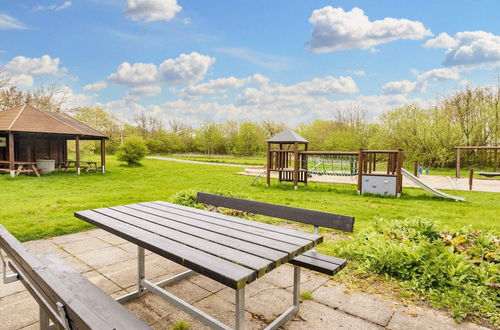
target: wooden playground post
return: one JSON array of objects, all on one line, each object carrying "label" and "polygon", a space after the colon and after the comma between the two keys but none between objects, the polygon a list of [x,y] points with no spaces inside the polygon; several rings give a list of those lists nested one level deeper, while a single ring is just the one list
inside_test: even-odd
[{"label": "wooden playground post", "polygon": [[299,167],[299,157],[298,142],[294,142],[294,178],[293,176],[294,187],[295,191],[298,187],[298,183]]},{"label": "wooden playground post", "polygon": [[460,148],[458,147],[456,147],[456,178],[459,179],[460,179]]},{"label": "wooden playground post", "polygon": [[[279,151],[280,151],[277,155],[278,159],[279,160],[275,163],[279,164],[278,167],[285,167],[281,164],[283,164],[284,154],[281,152],[283,149],[283,145],[281,142],[279,145]],[[282,171],[279,171],[278,174],[278,181],[280,185],[282,182]]]},{"label": "wooden playground post", "polygon": [[[308,177],[307,173],[308,165],[308,156],[307,154],[303,154],[302,157],[302,162],[301,166],[304,170],[305,168],[304,177],[304,185],[307,186],[308,182]],[[308,144],[305,144],[304,147],[304,151],[308,151]]]},{"label": "wooden playground post", "polygon": [[471,168],[469,171],[469,190],[472,190],[473,184],[473,180],[474,170]]},{"label": "wooden playground post", "polygon": [[361,194],[362,190],[362,181],[364,162],[364,153],[363,149],[359,149],[358,160],[358,194]]},{"label": "wooden playground post", "polygon": [[403,149],[398,149],[397,157],[397,161],[396,176],[397,174],[396,181],[396,191],[397,197],[400,197],[402,192],[402,176],[403,156]]},{"label": "wooden playground post", "polygon": [[417,177],[418,177],[418,161],[415,161],[414,164],[414,176]]},{"label": "wooden playground post", "polygon": [[268,149],[267,156],[267,181],[266,186],[268,187],[270,186],[270,182],[271,164],[271,144],[269,141],[267,144],[267,151]]}]

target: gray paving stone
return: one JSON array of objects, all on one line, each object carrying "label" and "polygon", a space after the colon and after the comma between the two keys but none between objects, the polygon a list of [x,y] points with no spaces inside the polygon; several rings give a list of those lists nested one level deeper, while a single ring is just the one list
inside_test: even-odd
[{"label": "gray paving stone", "polygon": [[110,244],[103,241],[97,238],[92,237],[86,234],[86,238],[81,240],[70,242],[63,243],[59,245],[62,249],[73,255],[79,254],[84,252],[91,251],[99,250],[111,246]]},{"label": "gray paving stone", "polygon": [[127,241],[115,235],[111,234],[107,233],[109,234],[104,234],[99,236],[98,238],[109,244],[116,246],[128,243]]},{"label": "gray paving stone", "polygon": [[77,241],[81,240],[85,240],[89,238],[88,232],[80,232],[78,233],[70,234],[51,238],[47,239],[51,241],[55,244],[58,245],[62,245],[68,243]]},{"label": "gray paving stone", "polygon": [[270,289],[250,297],[246,297],[246,310],[256,317],[270,323],[292,305],[293,299],[292,295],[287,290],[280,288]]},{"label": "gray paving stone", "polygon": [[109,247],[96,251],[89,251],[78,254],[78,258],[95,269],[99,269],[113,264],[125,261],[130,259],[129,255],[124,251],[115,247]]},{"label": "gray paving stone", "polygon": [[386,329],[395,330],[417,329],[436,330],[487,330],[487,328],[471,323],[466,322],[461,324],[458,324],[444,312],[435,310],[426,310],[415,307],[408,307],[400,306],[390,321]]},{"label": "gray paving stone", "polygon": [[81,273],[87,272],[94,269],[85,263],[81,260],[77,259],[79,258],[75,256],[67,256],[69,257],[61,258],[61,259],[71,267],[77,271]]},{"label": "gray paving stone", "polygon": [[[281,289],[273,285],[261,280],[263,279],[258,279],[245,287],[245,295],[247,299],[258,294],[269,290],[276,289]],[[235,303],[235,290],[231,288],[226,287],[215,294],[233,304]],[[290,294],[291,297],[291,293]]]},{"label": "gray paving stone", "polygon": [[[6,297],[10,296],[17,293],[25,291],[25,288],[23,284],[19,281],[12,282],[7,284],[3,283],[3,281],[0,277],[0,299]],[[12,272],[7,273],[12,275]]]},{"label": "gray paving stone", "polygon": [[3,329],[19,329],[30,325],[37,322],[39,313],[38,305],[35,300],[26,290],[17,294],[11,295],[6,298],[0,299],[0,321],[1,319],[0,328]]},{"label": "gray paving stone", "polygon": [[124,289],[122,288],[101,274],[95,271],[91,271],[83,274],[86,278],[103,291],[110,295],[116,292],[121,291]]},{"label": "gray paving stone", "polygon": [[62,249],[58,248],[56,244],[50,239],[41,239],[43,240],[33,241],[23,243],[28,249],[32,253],[36,255],[46,253],[50,253],[62,258],[70,256],[68,253]]},{"label": "gray paving stone", "polygon": [[192,276],[187,280],[213,293],[218,292],[222,290],[227,287],[224,285],[207,277],[200,275],[197,274]]},{"label": "gray paving stone", "polygon": [[[295,330],[301,330],[305,329],[312,330],[340,329],[353,330],[381,330],[383,327],[345,313],[331,308],[311,300],[307,300],[301,304],[298,316],[299,316],[285,324],[284,329]],[[407,328],[408,330],[412,328]]]},{"label": "gray paving stone", "polygon": [[[106,276],[121,287],[126,288],[137,284],[137,258],[132,260],[128,260],[113,264],[99,269],[98,271]],[[145,266],[145,273],[147,279],[154,279],[163,276],[168,275],[165,269],[160,267],[155,263],[146,261]]]},{"label": "gray paving stone", "polygon": [[[262,280],[271,284],[277,287],[281,287],[285,288],[290,291],[294,290],[293,289],[293,272],[294,267],[290,265],[283,265],[274,270],[262,277]],[[301,292],[307,291],[311,292],[315,290],[327,282],[328,282],[329,278],[325,276],[316,274],[313,273],[304,269],[301,269]]]},{"label": "gray paving stone", "polygon": [[369,321],[385,327],[388,323],[397,307],[395,303],[388,302],[377,297],[366,293],[350,292],[344,285],[340,285],[336,286],[323,286],[312,293],[313,299],[314,300],[330,307],[335,308],[348,313]]}]

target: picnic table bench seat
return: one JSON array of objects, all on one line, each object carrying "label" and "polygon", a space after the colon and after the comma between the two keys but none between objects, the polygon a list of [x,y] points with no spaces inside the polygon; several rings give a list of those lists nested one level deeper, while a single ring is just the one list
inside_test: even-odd
[{"label": "picnic table bench seat", "polygon": [[[353,233],[354,217],[311,210],[243,199],[207,193],[197,192],[197,202],[217,207],[222,207],[287,220],[314,225],[314,233],[317,234],[319,227],[324,227]],[[346,260],[319,253],[312,249],[297,256],[289,261],[291,264],[332,276],[344,268],[347,262]]]},{"label": "picnic table bench seat", "polygon": [[[49,318],[54,324],[55,328],[72,329],[151,329],[150,327],[107,294],[102,291],[83,276],[54,255],[46,254],[35,256],[0,224],[0,247],[10,258],[9,262],[5,262],[2,255],[3,277],[5,283],[17,280],[21,281],[40,306],[40,329],[49,329],[54,327],[49,326]],[[6,275],[7,263],[14,273],[13,275]]]}]

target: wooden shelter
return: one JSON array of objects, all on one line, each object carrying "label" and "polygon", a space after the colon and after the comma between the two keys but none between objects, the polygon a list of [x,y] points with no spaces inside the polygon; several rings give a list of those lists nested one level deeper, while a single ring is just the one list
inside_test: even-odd
[{"label": "wooden shelter", "polygon": [[80,174],[81,165],[80,154],[80,140],[101,140],[101,160],[100,169],[105,173],[105,143],[107,136],[70,116],[63,113],[43,111],[27,104],[0,112],[0,171],[8,172],[13,176],[18,172],[23,172],[23,167],[32,166],[39,160],[55,160],[56,167],[60,168],[68,165],[67,141],[75,140],[75,161],[72,161],[77,173]]}]

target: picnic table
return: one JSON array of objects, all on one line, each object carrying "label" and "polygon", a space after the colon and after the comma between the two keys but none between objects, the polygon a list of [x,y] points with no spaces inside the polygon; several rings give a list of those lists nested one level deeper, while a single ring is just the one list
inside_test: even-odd
[{"label": "picnic table", "polygon": [[[15,161],[14,163],[14,167],[15,175],[19,175],[21,173],[33,173],[38,177],[40,177],[40,174],[36,166],[36,162],[27,162]],[[10,171],[10,162],[8,161],[0,161],[0,172],[5,172],[9,173]]]},{"label": "picnic table", "polygon": [[[80,167],[84,169],[88,172],[92,170],[98,171],[100,169],[99,162],[95,161],[80,161]],[[66,169],[72,168],[76,168],[77,166],[77,162],[72,160],[67,161],[59,163],[59,172],[63,169],[68,170]]]},{"label": "picnic table", "polygon": [[[116,300],[122,303],[138,297],[146,291],[153,292],[212,328],[219,329],[231,329],[228,326],[163,289],[165,285],[170,284],[197,273],[206,276],[235,290],[236,320],[236,329],[244,329],[245,301],[245,286],[324,241],[321,236],[198,209],[159,201],[120,206],[103,208],[76,212],[75,216],[137,245],[138,249],[138,289]],[[157,283],[153,283],[145,278],[145,249],[184,266],[189,270]],[[265,329],[276,329],[298,312],[300,300],[300,266],[294,265],[293,305]]]}]

